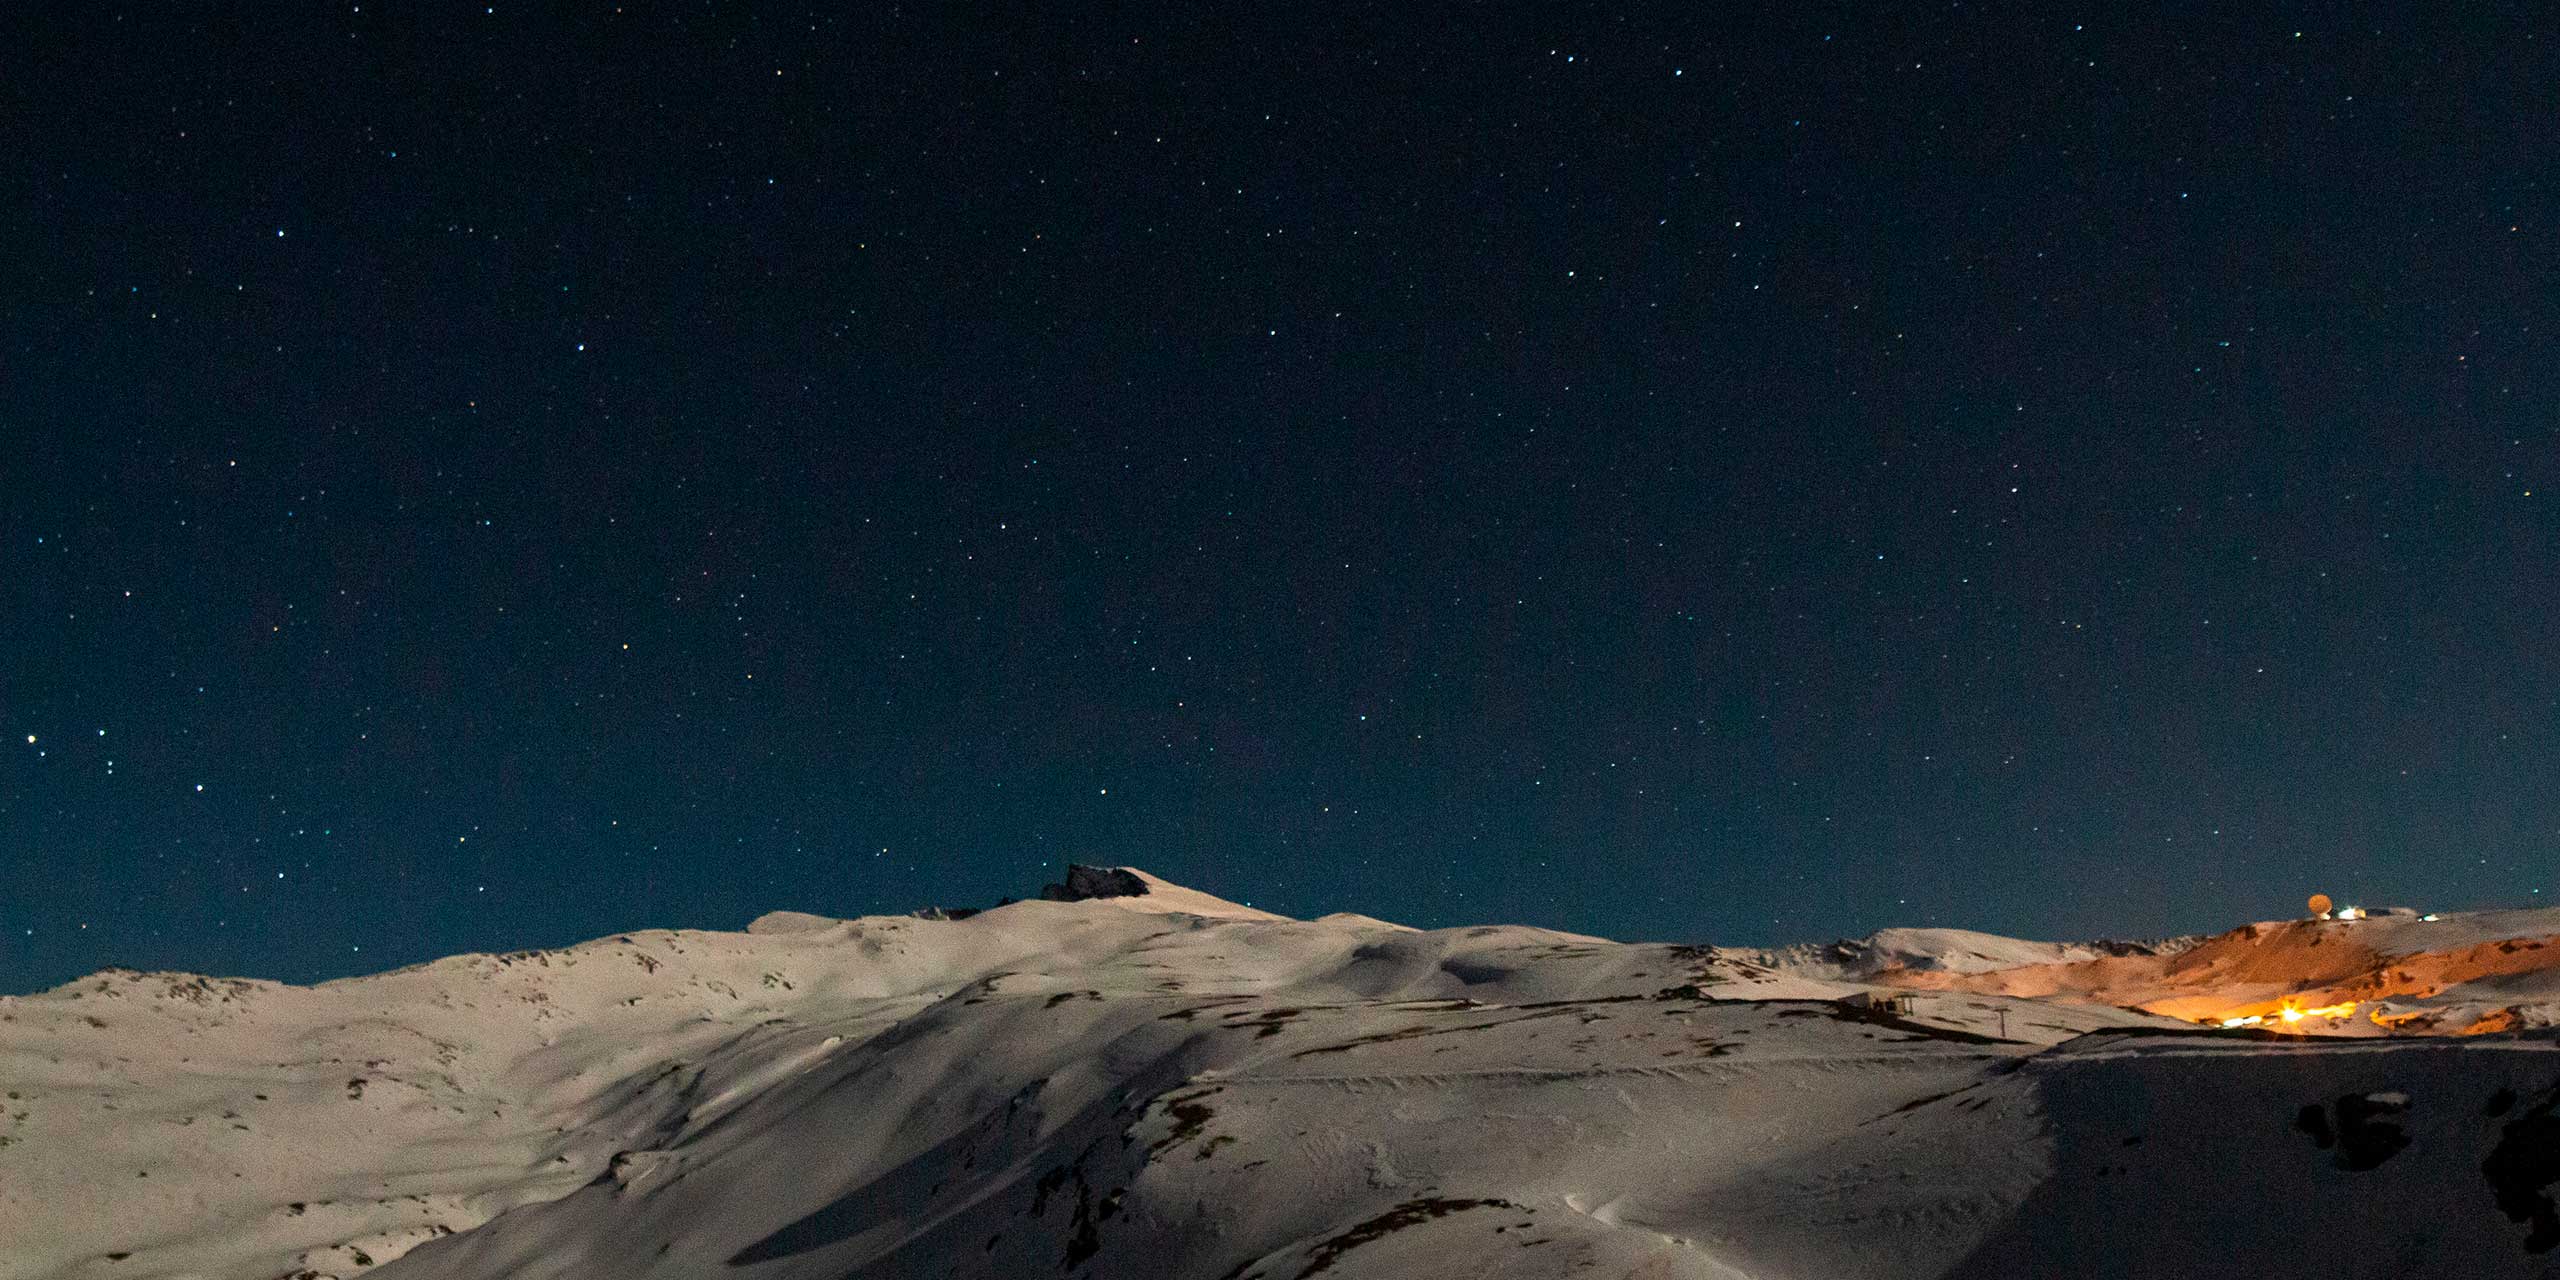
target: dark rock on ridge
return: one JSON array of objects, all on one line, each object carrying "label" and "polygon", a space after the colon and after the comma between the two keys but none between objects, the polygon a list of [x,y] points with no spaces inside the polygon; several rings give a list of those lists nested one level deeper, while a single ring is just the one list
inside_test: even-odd
[{"label": "dark rock on ridge", "polygon": [[1069,864],[1064,882],[1045,885],[1041,891],[1041,900],[1071,902],[1103,898],[1142,896],[1150,892],[1146,881],[1129,869],[1117,867],[1097,867]]}]

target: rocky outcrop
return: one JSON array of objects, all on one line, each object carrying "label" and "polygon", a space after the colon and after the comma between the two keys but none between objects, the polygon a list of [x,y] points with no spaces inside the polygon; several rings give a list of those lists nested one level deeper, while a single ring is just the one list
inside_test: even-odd
[{"label": "rocky outcrop", "polygon": [[1070,864],[1064,882],[1045,885],[1040,894],[1041,900],[1071,902],[1146,895],[1151,891],[1147,881],[1130,869],[1118,867],[1098,867]]}]

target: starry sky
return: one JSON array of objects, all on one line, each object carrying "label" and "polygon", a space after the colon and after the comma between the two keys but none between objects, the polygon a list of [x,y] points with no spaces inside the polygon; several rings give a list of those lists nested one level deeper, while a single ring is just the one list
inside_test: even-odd
[{"label": "starry sky", "polygon": [[108,964],[306,980],[652,926],[735,928],[769,908],[852,915],[1026,894],[1069,861],[1121,862],[1294,915],[1351,909],[1428,926],[1509,920],[1628,937],[1761,944],[1933,922],[2040,936],[2156,936],[2288,913],[2310,892],[2444,909],[2542,901],[2559,841],[2560,227],[2552,149],[2560,24],[2535,4],[2378,21],[2238,5],[2130,20],[2107,6],[886,6],[376,6],[13,6],[0,20],[0,217],[0,991],[31,991]]}]

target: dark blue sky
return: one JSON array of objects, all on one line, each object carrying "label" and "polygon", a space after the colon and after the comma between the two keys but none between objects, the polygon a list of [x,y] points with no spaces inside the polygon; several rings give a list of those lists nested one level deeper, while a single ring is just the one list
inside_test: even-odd
[{"label": "dark blue sky", "polygon": [[0,279],[0,990],[31,990],[109,963],[304,979],[649,926],[735,927],[774,907],[853,915],[1027,893],[1066,860],[1123,862],[1292,914],[1352,909],[1426,925],[1517,920],[1627,937],[1767,943],[1922,922],[2066,936],[2205,930],[2292,910],[2309,891],[2443,908],[2538,901],[2560,836],[2560,587],[2560,226],[2552,176],[2560,29],[2542,6],[2474,7],[2424,25],[2234,5],[2169,19],[2029,7],[1544,8],[646,8],[593,18],[369,5],[144,12],[22,5],[0,20],[8,253]]}]

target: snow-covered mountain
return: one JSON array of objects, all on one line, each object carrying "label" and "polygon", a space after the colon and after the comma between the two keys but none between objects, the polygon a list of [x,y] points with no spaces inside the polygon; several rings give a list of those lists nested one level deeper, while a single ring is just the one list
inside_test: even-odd
[{"label": "snow-covered mountain", "polygon": [[2031,958],[2031,950],[2060,944],[2011,944],[2008,963],[1968,965],[1920,955],[1867,968],[1861,975],[1874,982],[1925,990],[1981,992],[2128,1007],[2201,1022],[2283,1020],[2285,1010],[2308,1011],[2324,1035],[2469,1034],[2560,1026],[2560,910],[2540,909],[2420,916],[2415,913],[2257,923],[2208,938],[2159,943],[2061,947],[2052,957]]},{"label": "snow-covered mountain", "polygon": [[0,1005],[0,1277],[768,1277],[1053,1276],[1292,1280],[1325,1277],[2549,1276],[2560,1253],[2560,1043],[2548,1034],[2414,1035],[2426,1019],[2314,1018],[2294,1030],[2360,1026],[2360,1040],[2197,1027],[2248,1004],[2392,986],[2391,1013],[2499,1003],[2537,1026],[2560,912],[2256,926],[2191,945],[2029,943],[1953,931],[1895,931],[1855,946],[1756,953],[1604,940],[1517,926],[1418,931],[1358,915],[1290,921],[1126,869],[1084,869],[1048,899],[927,919],[768,915],[745,932],[639,931],[556,951],[465,957],[312,987],[114,970]]},{"label": "snow-covered mountain", "polygon": [[1865,938],[1822,944],[1801,944],[1760,952],[1731,951],[1724,954],[1794,973],[1860,982],[1907,973],[1975,974],[2031,966],[2070,964],[2112,957],[2174,954],[2201,940],[2188,938],[2127,942],[2107,941],[2084,943],[2038,942],[1952,928],[1887,928]]}]

